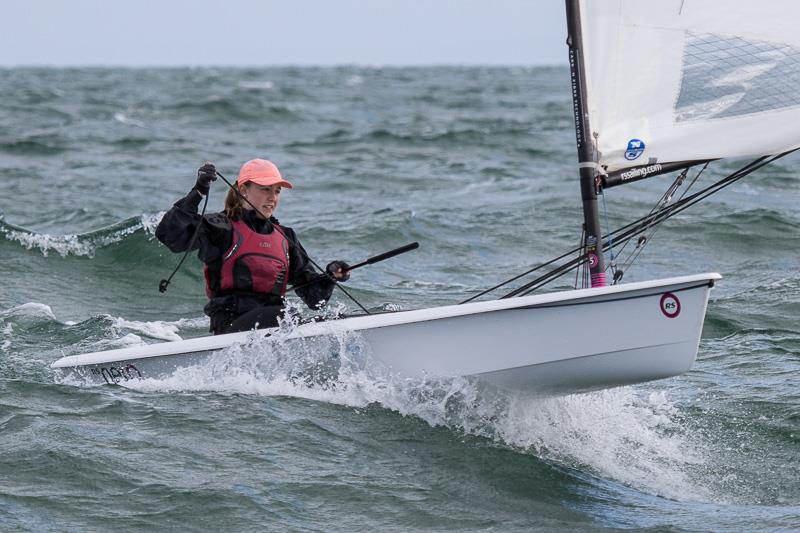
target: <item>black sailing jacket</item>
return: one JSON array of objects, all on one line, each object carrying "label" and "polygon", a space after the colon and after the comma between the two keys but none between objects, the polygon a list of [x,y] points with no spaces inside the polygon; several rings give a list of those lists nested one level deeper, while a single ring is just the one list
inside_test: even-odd
[{"label": "black sailing jacket", "polygon": [[[222,257],[231,247],[233,240],[233,231],[228,217],[223,212],[204,215],[202,221],[197,209],[203,197],[194,188],[188,195],[177,201],[164,216],[156,229],[156,238],[174,252],[182,252],[187,250],[198,223],[202,223],[197,239],[191,249],[198,249],[198,257],[207,265],[212,276],[218,275],[222,262]],[[316,273],[309,261],[305,251],[291,228],[280,225],[289,243],[289,285],[302,285],[295,292],[310,308],[317,309],[326,303],[331,296],[335,283],[325,275]],[[274,305],[283,303],[264,295],[237,294],[211,298],[204,311],[212,318],[212,331],[214,327],[215,318],[224,315],[227,321],[262,305]],[[242,220],[257,233],[268,234],[275,230],[274,225],[279,223],[273,216],[269,220],[259,219],[251,209],[244,213]]]}]

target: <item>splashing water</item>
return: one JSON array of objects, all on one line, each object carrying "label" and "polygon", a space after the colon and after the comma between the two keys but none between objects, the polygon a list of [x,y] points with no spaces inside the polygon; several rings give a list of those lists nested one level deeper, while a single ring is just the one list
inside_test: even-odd
[{"label": "splashing water", "polygon": [[680,413],[663,392],[646,394],[627,388],[571,396],[544,398],[497,390],[467,377],[428,376],[420,380],[397,376],[371,353],[370,347],[358,332],[329,330],[324,336],[305,338],[296,336],[299,314],[287,313],[287,317],[269,337],[253,333],[245,343],[235,345],[211,355],[205,362],[179,369],[168,378],[125,382],[123,386],[142,391],[210,392],[270,396],[288,396],[361,408],[377,404],[406,416],[416,417],[433,426],[443,426],[468,436],[488,438],[497,444],[572,468],[589,471],[650,493],[678,500],[707,501],[715,499],[699,478],[704,463],[703,446],[681,421]]}]

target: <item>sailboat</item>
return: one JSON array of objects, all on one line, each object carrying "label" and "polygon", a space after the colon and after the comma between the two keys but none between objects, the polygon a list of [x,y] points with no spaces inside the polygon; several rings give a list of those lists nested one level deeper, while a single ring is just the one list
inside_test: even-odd
[{"label": "sailboat", "polygon": [[[505,389],[551,394],[573,393],[667,378],[689,371],[696,358],[710,291],[721,276],[715,272],[623,284],[624,270],[613,262],[612,246],[632,241],[643,247],[652,228],[697,202],[800,147],[800,35],[794,24],[800,17],[800,3],[776,0],[766,5],[748,0],[663,0],[655,3],[629,0],[566,0],[570,75],[583,212],[581,247],[490,289],[517,284],[510,292],[494,300],[477,301],[489,290],[457,305],[365,315],[299,325],[290,332],[288,338],[307,343],[344,332],[359,334],[375,358],[397,375],[412,378],[435,376],[462,376]],[[168,377],[183,368],[199,365],[233,347],[273,336],[273,329],[260,330],[131,347],[64,357],[51,365],[61,374],[82,376],[98,383],[122,383],[132,380]],[[598,203],[608,189],[665,174],[678,175],[650,214],[616,231],[602,233]],[[708,165],[719,159],[756,157],[729,175],[696,192],[673,198],[681,184],[693,185]],[[545,283],[577,268],[584,269],[583,286],[564,291],[530,294]],[[535,280],[522,282],[532,271],[552,268]]]}]

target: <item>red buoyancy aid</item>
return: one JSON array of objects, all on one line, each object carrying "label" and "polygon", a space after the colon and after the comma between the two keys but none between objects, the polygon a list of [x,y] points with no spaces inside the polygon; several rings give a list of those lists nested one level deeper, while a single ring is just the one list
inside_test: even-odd
[{"label": "red buoyancy aid", "polygon": [[275,224],[275,228],[270,234],[261,234],[252,230],[241,220],[231,221],[233,232],[233,241],[231,246],[223,256],[218,289],[212,288],[207,264],[204,269],[206,284],[206,293],[209,298],[230,293],[242,292],[266,295],[284,296],[288,282],[289,264],[289,243],[281,230]]}]

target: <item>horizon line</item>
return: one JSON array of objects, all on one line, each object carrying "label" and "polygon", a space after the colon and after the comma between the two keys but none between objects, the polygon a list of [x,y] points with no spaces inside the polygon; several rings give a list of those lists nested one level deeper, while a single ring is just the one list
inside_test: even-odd
[{"label": "horizon line", "polygon": [[358,68],[369,69],[412,68],[527,68],[550,67],[568,67],[567,60],[563,62],[553,63],[386,63],[388,64],[347,62],[339,63],[280,63],[258,64],[185,64],[145,64],[83,63],[68,63],[64,64],[40,63],[0,64],[0,69],[27,68],[65,68],[126,68],[130,69],[187,68],[191,69],[216,68],[234,68],[238,69],[253,68]]}]

